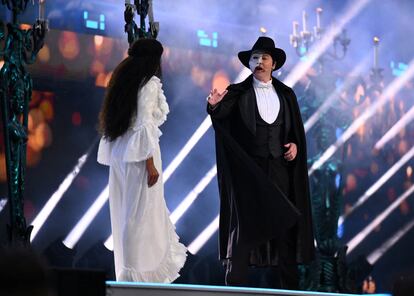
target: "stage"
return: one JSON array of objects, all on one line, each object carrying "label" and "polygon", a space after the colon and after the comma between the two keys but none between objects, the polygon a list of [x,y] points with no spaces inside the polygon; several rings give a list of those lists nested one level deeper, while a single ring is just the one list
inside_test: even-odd
[{"label": "stage", "polygon": [[[307,292],[272,289],[249,288],[239,287],[212,286],[200,285],[168,284],[158,284],[126,282],[122,282],[106,281],[106,295],[111,296],[175,296],[228,296],[239,295],[248,296],[271,295],[309,296],[354,296],[357,294],[324,293],[322,292]],[[375,296],[392,296],[389,294],[369,294]]]}]

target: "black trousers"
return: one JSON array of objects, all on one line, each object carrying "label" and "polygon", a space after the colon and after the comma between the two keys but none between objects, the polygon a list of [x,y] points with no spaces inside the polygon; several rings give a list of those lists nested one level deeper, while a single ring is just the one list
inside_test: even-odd
[{"label": "black trousers", "polygon": [[[293,289],[298,289],[298,271],[296,261],[296,239],[297,233],[296,228],[292,228],[278,241],[270,241],[262,245],[252,248],[249,246],[238,246],[228,262],[226,269],[226,285],[239,286],[251,286],[249,283],[249,266],[267,268],[266,273],[266,282],[265,286],[270,288]],[[258,165],[267,175],[283,192],[289,198],[290,196],[290,187],[291,181],[288,164],[283,158],[283,156],[276,158],[271,156],[267,157],[252,157]]]}]

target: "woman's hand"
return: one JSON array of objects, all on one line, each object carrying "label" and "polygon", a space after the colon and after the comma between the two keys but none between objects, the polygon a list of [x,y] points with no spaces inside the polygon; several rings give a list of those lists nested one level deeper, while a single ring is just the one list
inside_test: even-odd
[{"label": "woman's hand", "polygon": [[147,183],[149,187],[152,187],[157,181],[159,177],[159,174],[156,168],[155,167],[152,156],[151,158],[147,159],[146,162],[146,167],[148,174],[148,178]]},{"label": "woman's hand", "polygon": [[221,94],[216,90],[218,89],[213,89],[215,90],[211,90],[209,95],[207,99],[208,103],[212,106],[214,106],[221,101],[226,94],[227,94],[228,90],[224,90]]},{"label": "woman's hand", "polygon": [[290,161],[294,160],[296,158],[297,152],[297,145],[294,143],[288,143],[283,146],[289,149],[284,153],[284,156],[285,160]]}]

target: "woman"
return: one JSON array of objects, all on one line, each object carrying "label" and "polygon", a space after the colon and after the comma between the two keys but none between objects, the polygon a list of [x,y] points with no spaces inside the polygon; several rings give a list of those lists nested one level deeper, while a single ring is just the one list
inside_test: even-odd
[{"label": "woman", "polygon": [[109,194],[111,223],[113,236],[116,277],[118,281],[131,281],[169,283],[176,279],[186,259],[186,248],[179,241],[173,225],[170,220],[164,197],[162,177],[162,167],[159,142],[161,132],[158,127],[165,121],[169,110],[159,77],[161,57],[163,50],[162,44],[153,39],[142,39],[135,42],[128,51],[129,56],[117,66],[110,81],[99,118],[102,136],[98,152],[98,162],[109,166]]}]

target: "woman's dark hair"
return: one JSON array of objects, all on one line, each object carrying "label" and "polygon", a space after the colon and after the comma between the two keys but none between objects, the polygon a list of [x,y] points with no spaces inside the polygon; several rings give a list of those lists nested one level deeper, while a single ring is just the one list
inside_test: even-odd
[{"label": "woman's dark hair", "polygon": [[136,114],[137,106],[137,96],[139,89],[147,83],[151,77],[155,75],[160,77],[161,73],[161,57],[163,50],[161,43],[154,39],[141,39],[134,42],[128,50],[128,57],[123,60],[115,69],[109,82],[102,107],[99,116],[99,131],[103,137],[111,141],[122,135],[126,132],[130,125],[132,117]]}]

